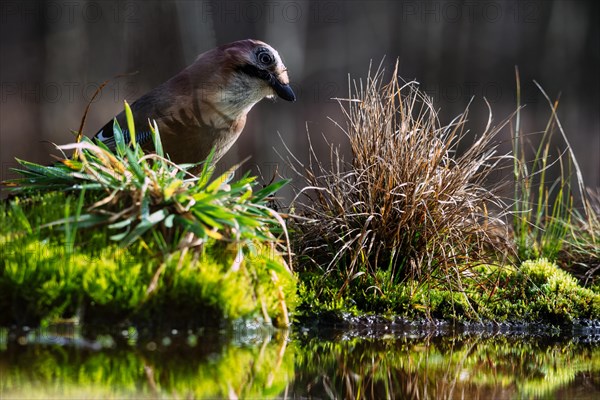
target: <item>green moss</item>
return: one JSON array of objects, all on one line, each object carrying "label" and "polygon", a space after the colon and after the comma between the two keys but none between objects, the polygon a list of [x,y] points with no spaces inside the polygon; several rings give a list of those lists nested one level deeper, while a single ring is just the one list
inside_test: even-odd
[{"label": "green moss", "polygon": [[284,259],[271,245],[258,242],[236,244],[210,239],[201,246],[200,251],[172,252],[165,257],[154,240],[140,240],[123,249],[109,238],[111,231],[105,227],[76,230],[58,226],[40,227],[65,216],[65,210],[77,209],[78,197],[56,192],[1,204],[0,211],[0,309],[5,310],[0,317],[0,324],[35,324],[59,319],[77,317],[84,322],[134,321],[141,324],[186,326],[200,324],[216,324],[241,318],[266,320],[282,326],[287,320],[286,310],[292,310],[299,304],[303,312],[341,311],[356,314],[372,313],[420,318],[519,320],[567,323],[576,318],[600,319],[600,294],[592,288],[582,288],[571,275],[544,259],[524,262],[520,267],[483,265],[469,269],[470,275],[462,279],[464,285],[462,291],[426,284],[394,283],[388,271],[362,272],[348,278],[335,269],[326,274],[313,271],[301,271],[297,294],[295,277],[286,269]]},{"label": "green moss", "polygon": [[[170,310],[171,318],[175,314],[202,315],[205,319],[217,322],[222,319],[233,320],[240,318],[267,318],[274,319],[275,324],[282,323],[284,318],[282,306],[292,309],[296,306],[296,284],[294,276],[284,270],[276,271],[272,265],[280,265],[284,262],[280,255],[271,253],[266,246],[255,245],[252,250],[240,251],[220,247],[220,244],[212,242],[211,247],[219,247],[219,254],[218,258],[207,251],[194,261],[195,256],[189,253],[182,257],[180,253],[173,254],[166,263],[164,271],[159,280],[159,292],[152,296],[147,312],[153,313],[157,310]],[[278,296],[283,295],[284,305]],[[185,318],[183,315],[175,319]]]},{"label": "green moss", "polygon": [[293,310],[296,303],[296,282],[294,276],[286,269],[283,257],[268,244],[253,242],[230,244],[211,239],[199,247],[200,251],[172,252],[165,257],[154,240],[141,240],[123,248],[109,238],[111,230],[105,227],[74,230],[59,226],[40,227],[64,216],[65,210],[74,210],[79,198],[54,191],[45,195],[35,195],[25,201],[17,199],[0,205],[0,310],[0,324],[35,324],[59,319],[77,317],[84,322],[115,324],[130,319],[141,324],[164,324],[185,326],[232,321],[239,318],[266,319],[278,324],[285,323],[287,310]]},{"label": "green moss", "polygon": [[[575,318],[600,318],[600,296],[589,289],[581,287],[575,278],[568,273],[562,270],[555,264],[545,259],[524,261],[518,272],[513,274],[509,282],[509,286],[506,291],[507,298],[505,302],[516,300],[527,305],[528,316],[532,319],[539,319],[561,322],[568,322]],[[517,292],[516,288],[521,288]]]},{"label": "green moss", "polygon": [[542,258],[543,259],[524,261],[519,268],[491,266],[483,266],[478,269],[481,279],[488,280],[489,285],[482,287],[484,290],[469,289],[471,298],[478,307],[478,311],[481,317],[498,320],[512,320],[543,321],[553,323],[568,323],[577,318],[583,318],[596,319],[600,318],[600,296],[592,290],[581,287],[575,278],[568,273],[560,269],[557,265]]},{"label": "green moss", "polygon": [[365,313],[392,314],[415,318],[430,317],[459,320],[485,319],[498,320],[515,320],[557,323],[568,323],[577,318],[600,319],[600,294],[590,289],[581,287],[575,278],[546,259],[525,261],[519,268],[507,266],[480,265],[470,270],[470,275],[464,278],[462,291],[426,285],[392,284],[383,270],[373,274],[362,274],[344,285],[344,278],[333,271],[324,279],[320,275],[301,274],[300,294],[304,301],[300,309],[307,312],[342,311],[356,314]]}]

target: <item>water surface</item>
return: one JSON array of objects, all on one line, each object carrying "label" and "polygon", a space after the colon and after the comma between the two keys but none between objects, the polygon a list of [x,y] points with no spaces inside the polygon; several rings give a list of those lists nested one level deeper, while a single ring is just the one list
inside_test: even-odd
[{"label": "water surface", "polygon": [[340,330],[320,330],[298,327],[291,331],[278,331],[257,327],[228,331],[172,331],[152,336],[129,329],[110,334],[90,334],[77,327],[55,327],[45,330],[0,330],[0,399],[43,399],[50,398],[83,399],[228,398],[337,398],[492,399],[533,398],[600,399],[600,343],[586,335],[565,337],[558,332],[536,333],[454,332],[420,329],[377,332]]}]

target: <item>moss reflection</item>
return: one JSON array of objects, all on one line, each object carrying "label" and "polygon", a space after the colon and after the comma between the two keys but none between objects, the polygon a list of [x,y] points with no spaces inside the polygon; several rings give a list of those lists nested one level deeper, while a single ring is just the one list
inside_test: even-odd
[{"label": "moss reflection", "polygon": [[600,392],[600,346],[560,337],[504,336],[473,334],[430,336],[414,332],[376,339],[350,338],[347,332],[325,338],[305,336],[302,332],[295,333],[290,341],[286,332],[225,339],[223,334],[189,336],[178,334],[157,339],[138,338],[134,344],[120,337],[113,341],[102,339],[106,346],[97,349],[89,344],[97,344],[80,339],[76,345],[51,345],[30,334],[24,341],[6,339],[6,331],[0,331],[0,393],[3,399],[24,398],[270,398],[279,397],[302,398],[404,398],[427,399],[465,398],[472,399],[505,398],[570,398],[581,395],[580,388],[585,387],[584,394],[592,398]]},{"label": "moss reflection", "polygon": [[384,340],[355,339],[325,342],[315,339],[307,341],[297,355],[297,376],[293,390],[296,395],[307,396],[345,398],[468,398],[472,399],[554,397],[557,391],[565,388],[585,373],[592,378],[600,373],[600,348],[572,341],[550,341],[537,338],[494,336],[485,338],[479,335],[453,337],[426,337],[421,339],[391,338]]},{"label": "moss reflection", "polygon": [[288,346],[286,335],[279,334],[274,337],[264,336],[251,344],[232,341],[224,344],[217,338],[199,336],[197,346],[190,346],[185,338],[165,345],[169,341],[141,343],[134,347],[118,347],[99,350],[59,346],[21,345],[17,343],[9,343],[6,349],[0,353],[0,392],[3,398],[99,398],[107,399],[173,397],[178,398],[247,398],[252,397],[269,398],[285,391],[286,385],[293,379],[294,363],[294,350]]}]

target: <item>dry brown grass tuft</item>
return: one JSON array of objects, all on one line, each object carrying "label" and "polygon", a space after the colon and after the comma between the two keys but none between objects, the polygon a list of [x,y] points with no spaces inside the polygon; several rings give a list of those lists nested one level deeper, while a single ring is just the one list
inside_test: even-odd
[{"label": "dry brown grass tuft", "polygon": [[293,203],[295,211],[296,251],[305,266],[312,263],[328,272],[339,268],[347,283],[365,273],[373,275],[380,270],[388,271],[391,282],[409,281],[420,283],[435,281],[454,290],[462,290],[461,279],[473,265],[489,258],[490,248],[498,248],[508,237],[506,225],[500,217],[490,215],[490,208],[504,210],[505,206],[492,191],[484,187],[484,182],[500,161],[493,139],[502,126],[493,128],[491,113],[485,130],[458,155],[456,151],[459,142],[465,148],[467,110],[445,126],[441,124],[431,99],[421,92],[415,82],[403,83],[397,76],[397,63],[391,81],[384,83],[384,71],[380,68],[364,82],[355,80],[350,87],[350,99],[338,99],[345,116],[345,124],[337,124],[347,136],[352,154],[350,163],[344,160],[338,146],[330,145],[330,161],[326,164],[317,159],[311,143],[310,162],[305,166],[295,158],[291,164],[306,185],[297,195]]}]

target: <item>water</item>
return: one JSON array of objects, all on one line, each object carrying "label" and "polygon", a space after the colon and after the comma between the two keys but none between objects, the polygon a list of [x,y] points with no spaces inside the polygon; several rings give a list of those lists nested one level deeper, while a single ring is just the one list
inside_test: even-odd
[{"label": "water", "polygon": [[501,334],[474,330],[458,332],[427,329],[405,329],[390,331],[317,330],[306,327],[296,327],[291,331],[278,331],[257,327],[245,327],[234,332],[214,331],[181,332],[174,330],[158,335],[150,335],[130,329],[108,334],[89,333],[78,327],[61,326],[39,331],[11,331],[0,328],[0,399],[120,399],[195,398],[333,398],[495,399],[531,398],[600,399],[600,344],[596,338],[583,335],[566,337],[554,332],[538,332],[534,335],[515,332]]}]

